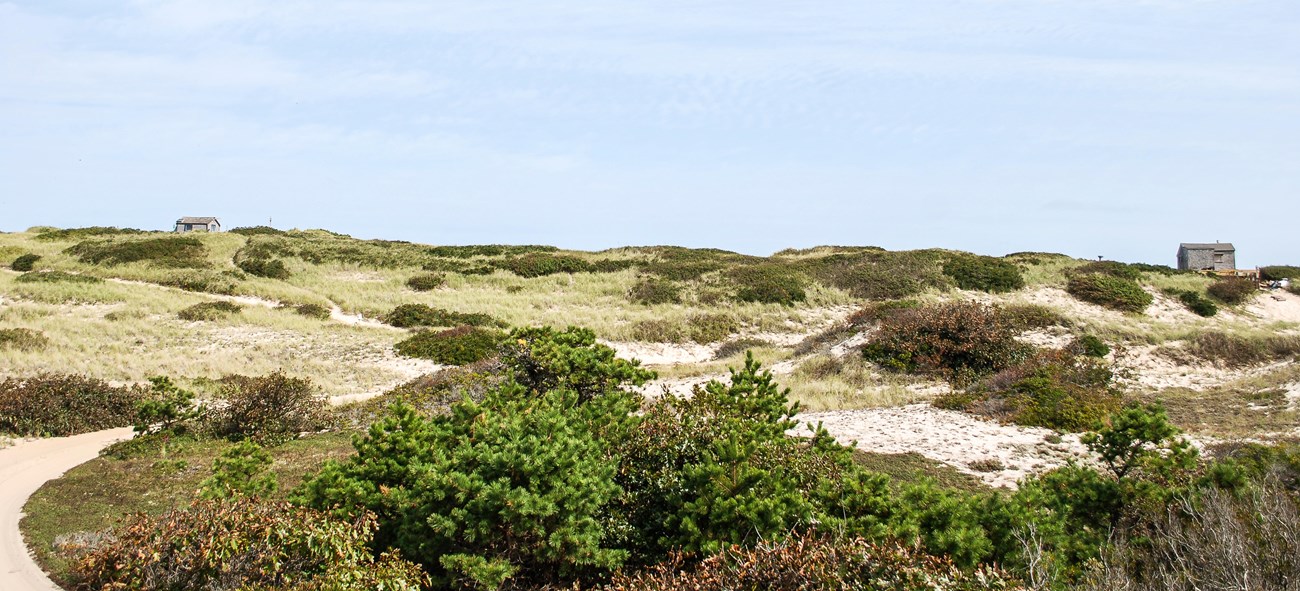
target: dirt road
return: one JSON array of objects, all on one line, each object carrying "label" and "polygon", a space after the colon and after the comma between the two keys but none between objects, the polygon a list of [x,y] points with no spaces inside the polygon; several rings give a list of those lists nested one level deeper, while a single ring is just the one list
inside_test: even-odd
[{"label": "dirt road", "polygon": [[0,591],[59,591],[58,587],[51,582],[33,560],[19,530],[19,523],[26,500],[46,482],[58,477],[68,470],[95,457],[102,448],[115,441],[131,437],[131,428],[120,428],[70,437],[23,441],[0,450]]}]

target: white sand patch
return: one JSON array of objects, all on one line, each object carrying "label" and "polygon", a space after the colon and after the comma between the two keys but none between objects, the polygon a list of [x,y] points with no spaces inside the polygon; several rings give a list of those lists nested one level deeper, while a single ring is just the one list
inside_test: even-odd
[{"label": "white sand patch", "polygon": [[1244,307],[1247,312],[1267,322],[1277,322],[1300,323],[1300,296],[1278,289],[1262,293]]},{"label": "white sand patch", "polygon": [[789,332],[785,333],[767,332],[757,332],[743,335],[743,339],[754,339],[766,342],[776,347],[789,348],[797,345],[809,336],[816,333],[808,332]]},{"label": "white sand patch", "polygon": [[1198,391],[1206,390],[1255,374],[1271,371],[1287,365],[1289,361],[1280,361],[1260,366],[1241,368],[1224,368],[1207,361],[1184,363],[1177,351],[1185,345],[1185,341],[1174,341],[1160,346],[1117,347],[1112,355],[1118,383],[1126,388],[1148,390],[1160,390],[1168,388],[1182,388]]},{"label": "white sand patch", "polygon": [[1037,329],[1025,332],[1016,336],[1016,340],[1023,343],[1031,345],[1035,347],[1051,349],[1061,349],[1068,345],[1073,339],[1073,335],[1070,334],[1068,330],[1056,327],[1049,329]]},{"label": "white sand patch", "polygon": [[716,373],[680,378],[664,378],[653,380],[641,387],[633,389],[647,398],[652,399],[660,397],[666,393],[681,397],[689,397],[693,395],[696,386],[701,386],[712,380],[728,383],[730,378],[729,373]]},{"label": "white sand patch", "polygon": [[[1049,429],[1003,425],[961,412],[937,409],[925,404],[915,404],[897,408],[854,410],[801,414],[796,417],[803,423],[790,434],[808,436],[810,426],[819,422],[842,444],[857,442],[857,449],[879,453],[899,453],[916,452],[979,478],[990,485],[1014,488],[1018,480],[1030,474],[1038,474],[1064,465],[1071,459],[1087,461],[1090,454],[1075,435],[1060,435],[1059,443],[1051,443],[1058,435]],[[971,468],[972,464],[1002,465],[1000,470],[980,471]]]},{"label": "white sand patch", "polygon": [[360,313],[352,314],[346,313],[341,307],[330,301],[330,318],[334,321],[353,326],[358,326],[388,330],[404,330],[379,321],[376,319],[367,318]]},{"label": "white sand patch", "polygon": [[1096,322],[1103,323],[1124,323],[1131,322],[1130,318],[1120,312],[1079,301],[1062,289],[1051,287],[1040,287],[1019,292],[1008,298],[1008,303],[1024,303],[1042,305],[1056,310],[1065,316],[1083,324]]},{"label": "white sand patch", "polygon": [[380,283],[386,281],[385,277],[377,273],[360,271],[349,271],[347,272],[341,272],[332,274],[332,279],[343,282],[366,283]]},{"label": "white sand patch", "polygon": [[1285,391],[1284,395],[1288,408],[1295,408],[1300,407],[1300,382],[1295,382],[1284,385],[1283,387]]},{"label": "white sand patch", "polygon": [[635,359],[640,360],[643,366],[659,366],[703,363],[713,359],[716,349],[711,346],[689,343],[683,344],[669,343],[621,342],[599,340],[598,342],[615,350],[617,357],[625,359]]},{"label": "white sand patch", "polygon": [[832,346],[830,350],[830,354],[835,357],[843,357],[852,353],[856,353],[859,348],[866,344],[875,328],[856,333],[848,338]]}]

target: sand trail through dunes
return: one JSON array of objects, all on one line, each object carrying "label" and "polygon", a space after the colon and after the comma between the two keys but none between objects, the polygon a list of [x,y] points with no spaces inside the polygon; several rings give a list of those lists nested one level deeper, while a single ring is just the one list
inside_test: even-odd
[{"label": "sand trail through dunes", "polygon": [[26,500],[45,483],[60,476],[69,469],[95,458],[101,449],[114,442],[132,437],[132,428],[119,428],[68,437],[28,440],[0,450],[0,517],[0,589],[7,591],[57,591],[61,589],[53,583],[33,560],[19,529],[19,523]]}]

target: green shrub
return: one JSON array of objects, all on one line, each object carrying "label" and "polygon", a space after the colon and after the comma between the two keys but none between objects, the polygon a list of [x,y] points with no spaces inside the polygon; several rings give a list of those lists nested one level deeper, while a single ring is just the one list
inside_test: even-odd
[{"label": "green shrub", "polygon": [[882,320],[879,330],[872,335],[862,350],[865,358],[892,370],[910,373],[933,373],[962,384],[974,377],[1000,371],[1025,359],[1031,348],[1015,340],[1015,332],[995,307],[969,302],[955,302],[903,310]]},{"label": "green shrub", "polygon": [[1155,299],[1133,280],[1101,273],[1090,273],[1071,276],[1067,284],[1067,292],[1082,301],[1125,312],[1143,312]]},{"label": "green shrub", "polygon": [[1260,279],[1267,281],[1276,281],[1284,279],[1300,279],[1300,267],[1294,266],[1279,266],[1266,266],[1260,268]]},{"label": "green shrub", "polygon": [[953,281],[942,273],[942,262],[951,256],[948,252],[937,250],[925,250],[894,252],[872,249],[864,249],[856,252],[832,254],[824,257],[808,259],[798,264],[812,277],[823,284],[848,291],[856,297],[874,300],[887,300],[908,298],[931,288],[944,289],[951,287]]},{"label": "green shrub", "polygon": [[1027,426],[1041,426],[1063,431],[1076,432],[1095,428],[1106,417],[1118,408],[1122,400],[1119,390],[1113,386],[1113,373],[1095,357],[1077,356],[1068,350],[1041,352],[1021,363],[987,378],[966,391],[947,395],[936,401],[935,406],[970,411]]},{"label": "green shrub", "polygon": [[888,300],[869,303],[848,317],[847,324],[852,327],[863,327],[872,325],[903,310],[917,309],[921,305],[919,301],[907,299],[908,300]]},{"label": "green shrub", "polygon": [[87,238],[120,235],[136,235],[146,233],[141,230],[129,228],[105,227],[85,227],[83,228],[57,229],[48,229],[40,232],[35,236],[36,240],[49,242],[54,241],[62,241],[83,240]]},{"label": "green shrub", "polygon": [[35,264],[35,262],[42,258],[40,255],[30,253],[21,255],[12,261],[10,268],[15,271],[25,272],[32,271]]},{"label": "green shrub", "polygon": [[804,287],[805,279],[801,274],[788,267],[770,264],[736,267],[728,273],[728,277],[737,284],[736,299],[743,302],[771,303],[791,306],[797,302],[805,301],[806,295]]},{"label": "green shrub", "polygon": [[1255,281],[1243,278],[1226,278],[1217,280],[1207,288],[1207,293],[1212,297],[1228,305],[1238,305],[1246,302],[1258,292],[1258,286]]},{"label": "green shrub", "polygon": [[1218,308],[1213,302],[1206,298],[1196,291],[1175,289],[1172,288],[1163,290],[1166,295],[1177,299],[1192,312],[1203,317],[1211,317],[1217,314]]},{"label": "green shrub", "polygon": [[301,433],[316,431],[330,425],[327,401],[318,392],[309,379],[289,377],[278,371],[261,377],[231,376],[224,377],[220,395],[227,403],[215,413],[213,426],[215,434],[237,440],[250,439],[257,442],[274,444],[295,438]]},{"label": "green shrub", "polygon": [[369,547],[376,527],[375,516],[365,513],[350,521],[337,521],[320,512],[287,504],[242,497],[230,500],[196,501],[188,507],[158,515],[136,514],[114,529],[109,542],[88,552],[74,567],[74,577],[80,589],[169,590],[226,589],[292,589],[302,591],[373,589],[416,591],[428,583],[418,567],[388,552],[375,558]]},{"label": "green shrub", "polygon": [[1179,270],[1165,265],[1141,263],[1128,263],[1129,267],[1138,271],[1168,276],[1191,273],[1191,271]]},{"label": "green shrub", "polygon": [[441,364],[452,365],[463,365],[485,359],[496,354],[502,342],[504,335],[499,331],[477,327],[462,326],[444,331],[420,331],[395,345],[395,350],[403,356],[429,359]]},{"label": "green shrub", "polygon": [[960,255],[949,259],[943,266],[943,273],[954,280],[960,289],[975,290],[996,293],[1015,291],[1024,287],[1024,281],[1019,269],[1015,264],[996,258],[984,256]]},{"label": "green shrub", "polygon": [[1137,267],[1123,263],[1114,261],[1097,261],[1087,263],[1070,270],[1069,274],[1076,275],[1101,274],[1137,282],[1142,278],[1142,270]]},{"label": "green shrub", "polygon": [[532,253],[514,258],[498,261],[494,263],[497,267],[511,272],[521,277],[532,278],[561,273],[571,273],[592,272],[592,266],[585,260],[576,256],[538,253]]},{"label": "green shrub", "polygon": [[247,236],[270,235],[285,235],[287,232],[268,226],[254,226],[250,227],[240,227],[234,228],[228,231],[231,233]]},{"label": "green shrub", "polygon": [[558,247],[538,245],[467,245],[465,246],[436,246],[427,249],[427,253],[433,256],[452,258],[492,257],[523,255],[531,253],[544,253],[558,251]]},{"label": "green shrub", "polygon": [[633,302],[644,305],[669,304],[681,303],[681,297],[682,287],[673,281],[651,276],[646,276],[638,279],[637,283],[631,288],[628,294],[628,299]]},{"label": "green shrub", "polygon": [[383,321],[390,325],[401,328],[428,327],[485,326],[503,328],[509,326],[504,322],[489,315],[481,313],[463,313],[434,308],[423,304],[403,304],[396,307],[383,317]]},{"label": "green shrub", "polygon": [[1001,308],[1001,315],[1014,330],[1023,331],[1059,326],[1068,327],[1073,325],[1072,321],[1050,307],[1034,304],[1009,304]]},{"label": "green shrub", "polygon": [[157,284],[178,288],[186,291],[230,295],[235,293],[236,286],[235,281],[241,280],[241,276],[235,275],[236,271],[231,270],[217,274],[202,272],[195,272],[191,271],[177,274],[158,280]]},{"label": "green shrub", "polygon": [[327,320],[331,318],[331,310],[323,305],[313,303],[295,304],[282,304],[276,307],[279,309],[290,309],[297,314],[310,318],[321,320]]},{"label": "green shrub", "polygon": [[1089,334],[1085,334],[1076,338],[1071,344],[1069,349],[1080,355],[1097,358],[1103,358],[1111,352],[1111,348],[1106,343],[1096,336]]},{"label": "green shrub", "polygon": [[429,291],[445,285],[446,277],[443,273],[432,273],[409,277],[405,284],[411,289],[417,291]]},{"label": "green shrub", "polygon": [[11,329],[0,329],[0,349],[13,349],[25,351],[39,350],[45,348],[49,342],[48,338],[40,331],[23,328],[13,328]]},{"label": "green shrub", "polygon": [[176,436],[185,434],[194,430],[195,423],[203,417],[203,411],[195,401],[195,393],[179,388],[167,376],[155,376],[149,378],[151,385],[148,395],[137,403],[133,427],[137,438],[158,435]]},{"label": "green shrub", "polygon": [[200,497],[206,499],[217,499],[230,498],[240,495],[264,496],[275,491],[279,487],[274,473],[267,470],[273,462],[269,453],[259,445],[251,440],[246,439],[236,444],[225,451],[212,464],[212,475],[200,485]]},{"label": "green shrub", "polygon": [[257,257],[241,258],[236,264],[239,269],[251,275],[265,278],[283,280],[290,277],[291,273],[282,260],[269,258]]},{"label": "green shrub", "polygon": [[724,343],[718,347],[714,354],[713,360],[722,360],[755,349],[773,346],[770,342],[761,339],[751,338],[744,338]]},{"label": "green shrub", "polygon": [[232,302],[221,300],[212,302],[205,302],[193,305],[181,310],[177,315],[181,320],[192,321],[214,321],[242,311],[243,307]]},{"label": "green shrub", "polygon": [[341,411],[352,424],[363,429],[381,419],[391,407],[398,404],[410,407],[424,417],[447,414],[453,404],[465,399],[481,402],[488,391],[500,386],[505,379],[502,365],[494,358],[462,366],[446,368],[431,374],[426,374],[399,385],[379,396]]},{"label": "green shrub", "polygon": [[549,327],[526,327],[512,330],[502,350],[501,361],[511,379],[533,392],[540,393],[558,389],[575,390],[583,402],[614,392],[623,392],[624,385],[641,386],[655,377],[655,373],[639,367],[639,361],[617,358],[614,349],[596,342],[595,332],[587,329],[571,326],[561,331]]},{"label": "green shrub", "polygon": [[135,262],[148,262],[156,266],[174,268],[200,268],[208,266],[206,246],[196,237],[169,237],[151,238],[118,242],[112,241],[86,241],[68,248],[64,252],[77,256],[83,263],[113,265]]},{"label": "green shrub", "polygon": [[679,247],[656,247],[651,249],[656,258],[641,266],[644,272],[662,279],[672,281],[687,281],[696,280],[707,274],[712,273],[739,262],[753,260],[753,257],[747,257],[732,252],[715,249],[690,249]]},{"label": "green shrub", "polygon": [[136,413],[136,405],[145,396],[142,389],[130,387],[114,387],[101,380],[81,375],[65,374],[42,374],[29,378],[10,378],[0,383],[0,432],[26,436],[65,436],[131,425]]},{"label": "green shrub", "polygon": [[22,274],[14,280],[19,283],[100,283],[104,280],[98,277],[90,275],[68,273],[60,271],[33,271]]},{"label": "green shrub", "polygon": [[666,319],[646,319],[634,322],[629,332],[630,337],[635,341],[654,343],[683,343],[687,338],[686,332],[680,323]]},{"label": "green shrub", "polygon": [[731,314],[697,314],[687,318],[687,331],[691,341],[701,344],[710,344],[722,341],[740,329],[740,325]]}]

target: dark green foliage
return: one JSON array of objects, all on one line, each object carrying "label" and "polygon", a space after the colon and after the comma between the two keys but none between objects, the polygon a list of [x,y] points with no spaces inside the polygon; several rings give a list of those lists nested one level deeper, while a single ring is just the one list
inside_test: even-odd
[{"label": "dark green foliage", "polygon": [[292,310],[299,315],[320,320],[328,320],[331,316],[331,310],[323,305],[313,303],[295,304],[281,304],[277,309],[283,308]]},{"label": "dark green foliage", "polygon": [[1143,312],[1153,301],[1153,297],[1133,280],[1108,274],[1095,273],[1072,275],[1067,282],[1067,292],[1082,301],[1125,312]]},{"label": "dark green foliage", "polygon": [[423,304],[403,304],[396,307],[382,318],[386,324],[402,328],[433,327],[482,326],[505,328],[508,324],[489,315],[480,313],[463,313],[434,308]]},{"label": "dark green foliage", "polygon": [[464,366],[447,368],[434,373],[421,376],[399,385],[381,396],[359,404],[343,411],[346,416],[353,419],[353,423],[363,428],[380,419],[391,405],[399,404],[411,407],[418,413],[426,417],[448,413],[451,405],[467,398],[482,402],[487,392],[500,386],[504,382],[503,367],[497,360],[486,360]]},{"label": "dark green foliage", "polygon": [[1191,273],[1192,271],[1179,270],[1165,265],[1141,263],[1129,263],[1127,267],[1146,273],[1150,273],[1168,276]]},{"label": "dark green foliage", "polygon": [[246,439],[236,444],[225,451],[212,464],[212,475],[201,484],[200,498],[209,499],[224,499],[242,495],[265,496],[275,491],[279,487],[274,473],[267,471],[273,461],[268,452],[255,442]]},{"label": "dark green foliage", "polygon": [[181,435],[191,431],[196,420],[203,415],[196,402],[194,393],[177,387],[167,376],[155,376],[149,378],[151,388],[147,396],[137,403],[135,420],[133,426],[137,437],[165,434],[170,435]]},{"label": "dark green foliage", "polygon": [[25,273],[14,280],[19,283],[100,283],[104,280],[98,277],[89,275],[68,273],[60,271],[35,271]]},{"label": "dark green foliage", "polygon": [[594,268],[589,262],[582,258],[572,255],[531,253],[514,258],[501,260],[494,263],[497,267],[511,272],[521,277],[532,278],[561,273],[570,273],[593,272]]},{"label": "dark green foliage", "polygon": [[729,271],[728,276],[737,286],[736,299],[743,302],[773,303],[789,306],[806,299],[805,284],[806,280],[802,274],[786,266],[770,264],[739,266]]},{"label": "dark green foliage", "polygon": [[249,439],[262,443],[275,444],[297,437],[300,433],[316,431],[328,426],[330,422],[326,401],[308,379],[288,377],[279,371],[262,377],[226,376],[220,395],[226,400],[226,405],[214,413],[213,428],[216,434],[236,440]]},{"label": "dark green foliage", "polygon": [[694,564],[678,553],[670,560],[634,574],[620,574],[602,589],[606,591],[676,591],[686,589],[693,591],[777,590],[826,591],[863,590],[882,591],[977,591],[1010,590],[1019,588],[1012,577],[993,567],[982,567],[972,571],[958,568],[949,561],[924,554],[897,544],[876,545],[862,538],[838,538],[807,535],[796,538],[762,542],[752,547],[731,547]]},{"label": "dark green foliage", "polygon": [[1031,348],[1016,341],[1015,333],[996,308],[976,303],[956,302],[946,304],[901,310],[881,321],[879,330],[874,333],[862,349],[864,357],[888,369],[909,373],[933,373],[957,383],[964,383],[975,377],[990,374],[1014,365],[1027,357]]},{"label": "dark green foliage", "polygon": [[639,361],[617,358],[613,349],[597,343],[594,332],[588,329],[569,327],[561,331],[550,327],[516,328],[511,332],[502,350],[501,360],[507,373],[513,381],[536,393],[558,390],[571,390],[577,392],[581,400],[587,401],[609,392],[619,390],[626,384],[641,386],[655,377],[654,372],[639,367]]},{"label": "dark green foliage", "polygon": [[1260,268],[1260,279],[1267,281],[1276,281],[1284,279],[1300,279],[1300,267],[1292,266],[1274,265],[1276,266],[1266,266]]},{"label": "dark green foliage", "polygon": [[405,284],[411,289],[417,291],[429,291],[442,286],[446,283],[446,276],[441,273],[432,273],[409,277]]},{"label": "dark green foliage", "polygon": [[136,262],[148,262],[154,266],[173,268],[201,268],[209,266],[206,246],[198,238],[183,236],[170,236],[123,241],[85,241],[66,249],[65,252],[76,256],[84,263],[92,264],[115,265]]},{"label": "dark green foliage", "polygon": [[270,235],[283,235],[287,232],[268,226],[254,226],[250,227],[239,227],[228,230],[231,233],[247,236]]},{"label": "dark green foliage", "polygon": [[523,255],[531,253],[544,253],[558,251],[558,248],[552,246],[530,245],[470,245],[466,246],[436,246],[427,249],[427,253],[433,256],[452,258],[492,257]]},{"label": "dark green foliage", "polygon": [[41,374],[30,378],[9,378],[0,383],[0,432],[26,436],[65,436],[130,425],[135,417],[136,405],[144,396],[142,389],[129,387],[114,387],[99,379],[73,374]]},{"label": "dark green foliage", "polygon": [[33,351],[43,349],[48,345],[49,341],[43,332],[31,329],[21,328],[12,328],[10,329],[0,329],[0,350],[7,349],[13,349],[25,351]]},{"label": "dark green foliage", "polygon": [[251,275],[264,278],[284,280],[290,277],[291,273],[282,260],[262,257],[250,257],[237,260],[236,265],[239,269]]},{"label": "dark green foliage", "polygon": [[462,365],[482,360],[495,355],[500,348],[504,334],[496,330],[467,326],[463,326],[443,331],[423,330],[396,344],[395,349],[399,354],[410,357],[429,359],[441,364],[454,365]]},{"label": "dark green foliage", "polygon": [[673,281],[650,276],[645,276],[638,279],[637,283],[631,288],[628,294],[628,299],[633,302],[644,305],[669,304],[681,303],[682,287]]},{"label": "dark green foliage", "polygon": [[1198,292],[1190,290],[1168,289],[1163,291],[1168,296],[1176,298],[1182,303],[1191,311],[1196,314],[1203,317],[1211,317],[1217,314],[1218,308],[1212,301],[1204,297]]},{"label": "dark green foliage", "polygon": [[1084,334],[1075,339],[1069,348],[1077,354],[1088,357],[1103,358],[1110,353],[1111,349],[1106,343],[1096,336],[1088,334]]},{"label": "dark green foliage", "polygon": [[376,525],[373,515],[363,514],[350,521],[338,521],[320,512],[285,504],[242,497],[230,500],[197,501],[190,506],[156,516],[137,514],[115,529],[109,542],[89,552],[74,568],[79,589],[118,589],[136,591],[186,591],[202,589],[242,589],[311,591],[377,589],[396,591],[417,591],[427,582],[418,567],[388,552],[375,558],[369,547]]},{"label": "dark green foliage", "polygon": [[643,271],[659,278],[672,281],[689,281],[699,279],[703,276],[732,266],[737,263],[757,260],[756,257],[748,257],[733,252],[714,249],[690,249],[679,247],[654,247],[650,249],[656,258],[643,265]]},{"label": "dark green foliage", "polygon": [[29,253],[15,258],[10,265],[10,268],[15,271],[25,272],[32,271],[36,262],[42,258],[40,255]]},{"label": "dark green foliage", "polygon": [[891,252],[879,250],[865,250],[853,253],[841,253],[803,261],[799,264],[811,277],[824,284],[846,290],[856,297],[874,300],[892,300],[911,297],[931,288],[941,289],[950,287],[952,281],[942,273],[942,264],[950,255],[944,251],[926,250]]},{"label": "dark green foliage", "polygon": [[1098,261],[1087,263],[1070,270],[1070,275],[1077,275],[1100,274],[1136,282],[1142,278],[1142,270],[1132,265],[1114,261]]},{"label": "dark green foliage", "polygon": [[51,242],[60,241],[84,240],[88,238],[119,235],[133,235],[146,233],[141,230],[129,228],[103,227],[83,227],[85,228],[53,229],[43,231],[35,236],[36,240]]},{"label": "dark green foliage", "polygon": [[951,258],[943,264],[943,273],[954,280],[958,287],[962,289],[999,293],[1018,290],[1024,287],[1024,281],[1019,269],[1015,264],[993,257],[969,255],[959,255]]},{"label": "dark green foliage", "polygon": [[1113,383],[1113,375],[1109,368],[1094,357],[1077,356],[1068,350],[1041,352],[1021,363],[989,377],[966,391],[945,395],[935,402],[935,406],[979,412],[1022,425],[1047,427],[1061,431],[1076,432],[1094,428],[1121,404],[1122,397]]},{"label": "dark green foliage", "polygon": [[701,344],[709,344],[722,341],[740,329],[740,325],[731,314],[696,314],[687,319],[687,330],[691,341]]},{"label": "dark green foliage", "polygon": [[242,311],[243,307],[232,302],[220,300],[212,302],[206,302],[193,305],[181,310],[177,315],[181,320],[192,321],[214,321]]},{"label": "dark green foliage", "polygon": [[1238,305],[1246,302],[1258,292],[1258,286],[1255,281],[1243,278],[1224,278],[1216,281],[1207,288],[1207,293],[1212,297],[1228,305]]}]

